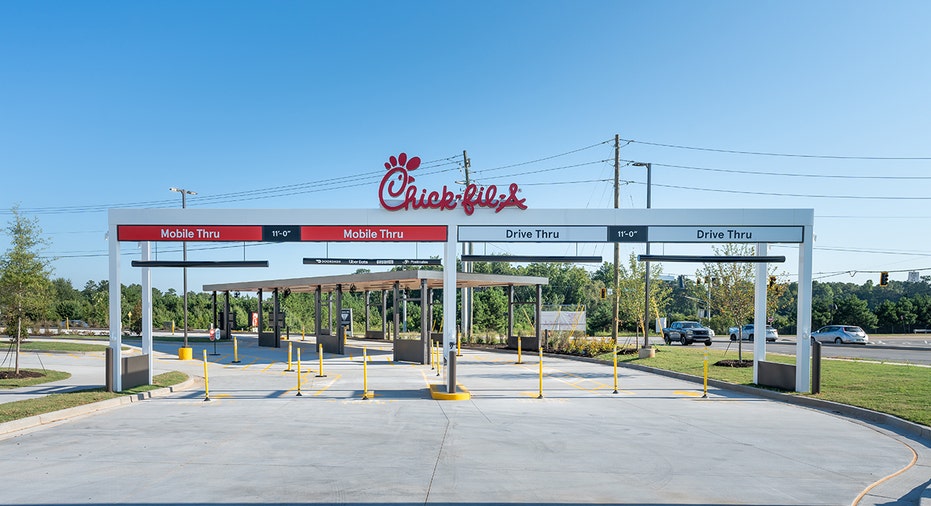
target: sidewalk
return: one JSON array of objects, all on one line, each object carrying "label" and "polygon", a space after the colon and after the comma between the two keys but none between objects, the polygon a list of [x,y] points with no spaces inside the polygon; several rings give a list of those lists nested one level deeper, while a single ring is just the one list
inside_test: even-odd
[{"label": "sidewalk", "polygon": [[[26,369],[45,369],[68,372],[72,376],[63,380],[13,389],[0,390],[0,403],[4,403],[40,397],[52,394],[64,393],[95,388],[101,388],[105,386],[105,354],[101,352],[71,352],[67,353],[57,352],[21,352],[20,359],[20,367]],[[12,360],[12,355],[3,366],[7,368]]]}]

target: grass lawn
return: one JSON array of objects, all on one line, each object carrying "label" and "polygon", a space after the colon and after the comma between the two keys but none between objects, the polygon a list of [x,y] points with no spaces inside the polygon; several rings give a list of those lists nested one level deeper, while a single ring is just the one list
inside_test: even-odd
[{"label": "grass lawn", "polygon": [[169,386],[175,385],[187,380],[188,376],[180,372],[174,371],[155,376],[153,379],[154,385],[145,385],[117,393],[106,392],[103,388],[63,394],[55,394],[43,397],[0,404],[0,423],[51,412],[118,397],[124,395],[134,394]]},{"label": "grass lawn", "polygon": [[[172,342],[183,343],[184,339],[183,336],[156,336],[152,339],[157,342]],[[188,336],[188,343],[209,343],[213,342],[207,337],[200,337]],[[123,341],[132,340],[141,340],[141,336],[123,336]],[[230,340],[226,340],[225,342],[230,342]]]},{"label": "grass lawn", "polygon": [[[824,358],[822,362],[822,381],[820,394],[797,394],[865,408],[894,415],[921,424],[931,426],[931,368],[908,365],[883,364],[852,360],[838,360]],[[635,355],[618,357],[619,362],[627,362],[699,376],[703,376],[703,355],[706,347],[658,346],[654,358],[640,359]],[[709,349],[709,378],[737,384],[752,385],[752,367],[738,368],[714,366],[715,362],[725,359],[737,360],[737,352],[733,348],[725,354],[723,350]],[[795,364],[795,356],[767,353],[767,361]],[[753,354],[745,350],[742,355],[744,360],[752,360]],[[611,355],[601,355],[602,359],[611,360]]]},{"label": "grass lawn", "polygon": [[[38,377],[18,378],[6,378],[0,379],[0,389],[9,389],[40,384],[67,379],[71,377],[70,373],[59,371],[21,368],[20,371],[25,371],[37,373],[43,375]],[[8,369],[4,368],[3,371],[13,371],[13,367]]]},{"label": "grass lawn", "polygon": [[[105,344],[78,343],[63,341],[42,341],[28,340],[20,344],[20,352],[46,351],[69,352],[104,352],[109,346]],[[121,347],[122,350],[129,350],[129,347]]]}]

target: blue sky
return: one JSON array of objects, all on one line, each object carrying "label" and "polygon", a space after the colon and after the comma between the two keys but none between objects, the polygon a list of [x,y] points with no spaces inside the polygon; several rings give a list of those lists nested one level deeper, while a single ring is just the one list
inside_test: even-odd
[{"label": "blue sky", "polygon": [[[4,182],[0,220],[15,203],[38,220],[51,241],[54,273],[78,285],[107,278],[105,209],[112,206],[165,207],[181,205],[171,185],[198,191],[188,206],[208,208],[365,208],[377,206],[377,172],[388,156],[404,151],[438,162],[434,186],[462,179],[456,159],[468,149],[475,179],[483,183],[520,182],[529,207],[605,208],[614,205],[611,184],[614,134],[637,141],[622,148],[621,158],[653,163],[653,208],[815,208],[815,279],[862,282],[887,269],[899,281],[912,269],[931,276],[929,133],[931,129],[929,3],[925,2],[480,2],[96,2],[9,1],[0,3],[0,167]],[[190,287],[222,280],[331,274],[334,268],[286,267],[285,257],[321,255],[325,245],[305,245],[299,250],[267,245],[247,247],[248,258],[270,258],[277,267],[269,271],[190,273]],[[645,206],[644,169],[622,168],[621,208]],[[657,144],[753,152],[887,158],[873,159],[751,155],[666,147]],[[221,250],[191,251],[191,259],[243,258],[242,246]],[[180,288],[180,273],[155,273],[158,288]],[[579,253],[611,255],[609,246],[586,245]],[[669,264],[666,273],[694,274],[694,267]],[[180,257],[174,246],[164,244],[159,258]],[[348,177],[354,186],[321,184],[335,177]],[[342,245],[331,245],[330,255],[355,256]],[[770,252],[797,258],[795,249],[783,246]],[[513,246],[488,246],[489,251],[523,252]],[[423,245],[416,254],[440,254]]]}]

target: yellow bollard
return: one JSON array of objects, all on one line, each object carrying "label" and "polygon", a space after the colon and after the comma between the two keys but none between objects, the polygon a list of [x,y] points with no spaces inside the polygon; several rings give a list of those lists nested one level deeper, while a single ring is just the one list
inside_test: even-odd
[{"label": "yellow bollard", "polygon": [[442,356],[441,358],[442,353],[441,348],[442,350],[442,343],[437,343],[436,350],[436,369],[437,373],[436,376],[440,376],[441,374]]},{"label": "yellow bollard", "polygon": [[301,351],[299,347],[297,353],[297,396],[302,396],[301,389]]},{"label": "yellow bollard", "polygon": [[302,324],[301,335],[301,341],[304,341],[305,339],[305,330],[303,325]]},{"label": "yellow bollard", "polygon": [[703,366],[703,381],[704,393],[702,398],[707,398],[708,386],[708,347],[705,347],[704,353]]},{"label": "yellow bollard", "polygon": [[209,394],[209,387],[208,370],[207,351],[205,348],[203,351],[204,377],[205,381],[205,397],[204,401],[210,401]]},{"label": "yellow bollard", "polygon": [[517,335],[517,345],[518,359],[516,363],[517,364],[522,364],[522,343],[521,336]]},{"label": "yellow bollard", "polygon": [[287,364],[288,362],[287,368],[284,372],[293,372],[292,365],[292,342],[288,341],[288,345]]},{"label": "yellow bollard", "polygon": [[234,359],[231,363],[240,363],[240,361],[238,357],[238,339],[234,335],[233,339],[234,355]]},{"label": "yellow bollard", "polygon": [[617,358],[618,360],[617,353],[617,345],[615,342],[613,352],[614,388],[613,394],[618,394],[618,373]]},{"label": "yellow bollard", "polygon": [[457,357],[461,357],[462,356],[461,351],[461,336],[458,336],[457,334]]},{"label": "yellow bollard", "polygon": [[324,353],[322,344],[318,344],[319,366],[319,374],[316,375],[317,378],[325,377],[323,366]]},{"label": "yellow bollard", "polygon": [[365,347],[363,347],[363,394],[362,399],[366,400],[374,397],[374,393],[369,391],[367,387],[367,351]]},{"label": "yellow bollard", "polygon": [[173,336],[175,333],[175,323],[173,320],[171,323],[171,332]]},{"label": "yellow bollard", "polygon": [[539,345],[539,394],[537,399],[541,399],[544,397],[543,394],[543,347]]}]

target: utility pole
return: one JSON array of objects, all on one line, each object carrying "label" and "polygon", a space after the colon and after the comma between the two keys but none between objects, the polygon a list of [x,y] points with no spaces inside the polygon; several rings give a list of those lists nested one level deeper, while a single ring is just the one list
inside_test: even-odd
[{"label": "utility pole", "polygon": [[[614,296],[613,301],[614,305],[613,314],[612,337],[613,343],[616,347],[618,340],[619,314],[619,298],[620,294],[619,285],[619,252],[620,246],[618,242],[614,242],[614,264],[613,268],[614,272]],[[615,140],[614,179],[614,208],[619,209],[619,190],[620,182],[619,178],[620,166],[620,141],[619,134],[615,134]]]},{"label": "utility pole", "polygon": [[[183,266],[183,285],[184,323],[183,337],[184,335],[183,348],[189,349],[188,338],[188,301],[187,278],[187,268]],[[180,193],[182,197],[182,209],[186,209],[186,195],[195,195],[198,193],[185,189],[172,187],[168,190]],[[187,262],[187,253],[186,240],[183,244],[183,261]],[[179,357],[181,356],[179,351]]]},{"label": "utility pole", "polygon": [[[464,286],[461,290],[461,329],[462,339],[469,342],[471,338],[472,322],[473,313],[472,306],[472,289]],[[470,174],[470,160],[465,149],[463,152],[463,165],[465,176],[464,184],[467,188],[471,183]],[[462,243],[462,255],[473,254],[473,243]],[[471,262],[463,262],[463,272],[471,272],[472,269]]]}]

